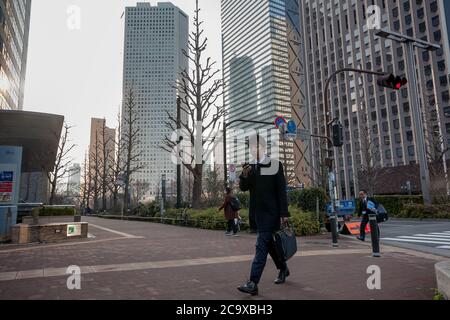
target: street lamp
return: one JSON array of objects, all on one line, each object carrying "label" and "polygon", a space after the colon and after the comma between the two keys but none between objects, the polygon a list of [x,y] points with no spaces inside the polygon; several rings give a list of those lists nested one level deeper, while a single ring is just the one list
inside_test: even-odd
[{"label": "street lamp", "polygon": [[383,29],[376,32],[376,36],[405,44],[407,54],[407,60],[406,62],[409,79],[409,88],[415,132],[416,132],[415,137],[418,153],[418,157],[420,169],[420,175],[423,198],[425,204],[431,204],[430,189],[430,180],[428,164],[426,156],[426,150],[423,124],[420,109],[420,102],[416,76],[415,72],[416,68],[416,64],[414,54],[414,47],[429,51],[435,51],[442,48],[441,46],[408,36]]}]

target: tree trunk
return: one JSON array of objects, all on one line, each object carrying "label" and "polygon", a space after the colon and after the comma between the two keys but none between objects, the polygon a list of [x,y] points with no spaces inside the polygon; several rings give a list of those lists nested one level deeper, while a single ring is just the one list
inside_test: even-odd
[{"label": "tree trunk", "polygon": [[200,209],[201,207],[202,186],[202,181],[203,165],[201,165],[197,164],[195,168],[193,176],[194,176],[193,189],[193,196],[192,207],[195,209]]}]

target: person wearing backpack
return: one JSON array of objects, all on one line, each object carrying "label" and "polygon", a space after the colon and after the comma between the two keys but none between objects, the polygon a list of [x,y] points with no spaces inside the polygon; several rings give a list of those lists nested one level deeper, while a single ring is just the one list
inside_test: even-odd
[{"label": "person wearing backpack", "polygon": [[237,236],[238,227],[235,221],[238,217],[238,213],[240,208],[239,200],[235,197],[231,188],[227,187],[224,202],[218,211],[224,210],[225,218],[227,222],[227,227],[226,236]]}]

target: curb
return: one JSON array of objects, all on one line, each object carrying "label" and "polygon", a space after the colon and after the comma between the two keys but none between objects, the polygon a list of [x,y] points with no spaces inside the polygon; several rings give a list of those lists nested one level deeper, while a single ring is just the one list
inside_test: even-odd
[{"label": "curb", "polygon": [[448,301],[450,298],[450,261],[445,261],[435,264],[435,266],[436,278],[438,286],[438,290]]}]

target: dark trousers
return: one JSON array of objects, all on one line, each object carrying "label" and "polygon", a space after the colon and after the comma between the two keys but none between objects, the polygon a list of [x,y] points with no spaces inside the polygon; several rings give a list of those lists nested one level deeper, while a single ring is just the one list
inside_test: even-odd
[{"label": "dark trousers", "polygon": [[286,270],[287,268],[286,261],[280,257],[277,253],[273,236],[271,232],[260,232],[257,237],[256,248],[256,252],[255,257],[252,264],[250,280],[257,284],[259,283],[267,260],[267,256],[269,253],[278,270]]},{"label": "dark trousers", "polygon": [[[368,214],[364,214],[363,216],[362,214],[362,219],[360,227],[360,236],[363,240],[365,237],[365,231],[366,227],[369,222],[369,216]],[[378,225],[378,234],[380,237],[380,230]]]},{"label": "dark trousers", "polygon": [[230,219],[232,220],[228,220],[227,229],[227,231],[228,233],[233,232],[235,235],[237,232],[237,226],[234,219]]}]

